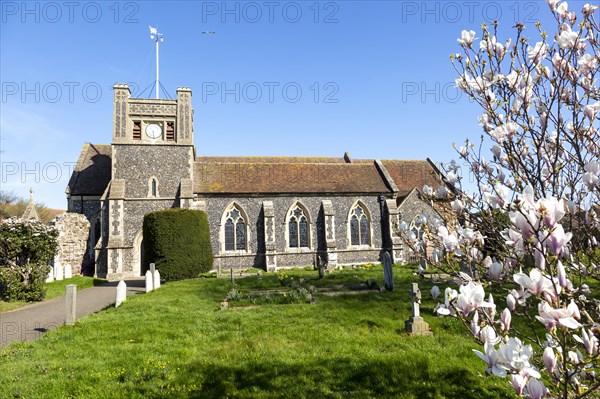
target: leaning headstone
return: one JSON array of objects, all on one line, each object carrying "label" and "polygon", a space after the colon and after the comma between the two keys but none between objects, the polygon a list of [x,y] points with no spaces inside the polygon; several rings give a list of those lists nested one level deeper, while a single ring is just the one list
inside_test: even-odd
[{"label": "leaning headstone", "polygon": [[153,278],[152,273],[148,270],[145,275],[145,292],[147,293],[153,290]]},{"label": "leaning headstone", "polygon": [[77,286],[72,284],[66,286],[66,310],[65,321],[66,325],[74,325],[76,320],[76,298]]},{"label": "leaning headstone", "polygon": [[153,274],[153,286],[154,290],[159,289],[161,284],[160,281],[160,274],[158,270],[156,269]]},{"label": "leaning headstone", "polygon": [[412,301],[412,315],[405,323],[405,328],[408,333],[412,335],[433,335],[432,331],[430,331],[429,326],[420,315],[420,309],[419,309],[421,297],[421,293],[417,283],[412,283],[411,288],[409,295]]},{"label": "leaning headstone", "polygon": [[394,283],[392,263],[391,257],[387,251],[383,255],[384,276],[384,280],[385,288],[389,291],[393,291],[394,289]]},{"label": "leaning headstone", "polygon": [[126,284],[122,279],[118,284],[116,290],[116,296],[115,307],[119,307],[126,299],[126,292],[127,288]]}]

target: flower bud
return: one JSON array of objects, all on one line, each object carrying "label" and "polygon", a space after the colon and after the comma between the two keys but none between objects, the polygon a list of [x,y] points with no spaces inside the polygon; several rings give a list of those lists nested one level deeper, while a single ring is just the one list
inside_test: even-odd
[{"label": "flower bud", "polygon": [[557,359],[553,350],[551,347],[546,347],[543,353],[543,361],[549,373],[552,374],[554,371],[557,363]]}]

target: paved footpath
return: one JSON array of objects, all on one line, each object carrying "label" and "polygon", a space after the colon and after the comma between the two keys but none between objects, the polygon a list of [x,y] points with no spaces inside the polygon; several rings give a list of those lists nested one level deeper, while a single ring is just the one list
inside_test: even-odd
[{"label": "paved footpath", "polygon": [[[14,341],[30,341],[42,337],[46,331],[61,327],[65,322],[66,300],[64,295],[49,300],[33,304],[0,314],[0,349]],[[115,303],[117,281],[104,284],[77,291],[76,303],[77,311],[77,320],[91,313],[97,312]],[[131,279],[126,281],[128,296],[145,292],[144,279]]]}]

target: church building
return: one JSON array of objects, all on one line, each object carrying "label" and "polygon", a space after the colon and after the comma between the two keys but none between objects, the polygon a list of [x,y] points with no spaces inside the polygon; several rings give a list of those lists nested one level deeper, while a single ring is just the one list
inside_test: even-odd
[{"label": "church building", "polygon": [[143,236],[142,232],[143,216],[150,212],[175,207],[197,209],[206,212],[210,227],[215,269],[244,269],[254,267],[272,271],[284,268],[312,265],[317,261],[327,263],[328,267],[380,262],[383,252],[389,252],[394,262],[400,262],[406,254],[394,228],[400,220],[413,224],[422,215],[442,218],[448,203],[431,202],[419,191],[426,185],[436,188],[444,184],[442,174],[431,160],[408,161],[352,159],[347,153],[338,158],[312,157],[196,156],[194,141],[192,95],[190,88],[180,87],[174,100],[132,98],[128,85],[115,85],[112,141],[110,145],[85,143],[67,188],[68,211],[84,214],[91,223],[87,257],[83,267],[85,273],[113,280],[142,275],[148,267],[142,260]]}]

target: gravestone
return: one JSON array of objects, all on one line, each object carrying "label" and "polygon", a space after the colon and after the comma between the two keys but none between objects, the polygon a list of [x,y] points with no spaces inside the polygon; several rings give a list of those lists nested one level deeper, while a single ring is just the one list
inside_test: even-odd
[{"label": "gravestone", "polygon": [[150,271],[153,275],[154,274],[155,268],[155,263],[150,263],[149,266]]},{"label": "gravestone", "polygon": [[64,279],[64,273],[62,265],[60,262],[55,262],[54,267],[55,276],[55,280],[59,281]]},{"label": "gravestone", "polygon": [[153,289],[155,290],[159,288],[160,288],[161,283],[160,282],[160,274],[158,270],[156,269],[153,273]]},{"label": "gravestone", "polygon": [[74,325],[76,320],[76,298],[77,286],[72,284],[66,286],[66,310],[65,325]]},{"label": "gravestone", "polygon": [[148,270],[145,275],[145,292],[147,293],[153,290],[153,278],[152,274],[150,270]]},{"label": "gravestone", "polygon": [[387,251],[383,255],[384,277],[384,282],[385,288],[389,291],[394,291],[394,283],[392,263],[391,257]]},{"label": "gravestone", "polygon": [[46,280],[44,281],[47,283],[53,282],[54,280],[54,267],[51,267],[50,271]]},{"label": "gravestone", "polygon": [[127,288],[126,284],[122,279],[118,284],[116,288],[116,296],[115,307],[119,307],[126,299],[126,292]]},{"label": "gravestone", "polygon": [[417,283],[412,283],[411,288],[409,295],[412,301],[412,315],[405,323],[405,328],[407,332],[411,335],[431,335],[434,334],[430,331],[429,326],[420,315],[420,309],[419,309],[421,297],[421,293]]},{"label": "gravestone", "polygon": [[421,259],[420,264],[420,265],[423,270],[427,270],[427,260],[425,259]]},{"label": "gravestone", "polygon": [[233,268],[230,269],[230,273],[231,283],[234,284],[235,284],[235,280]]}]

